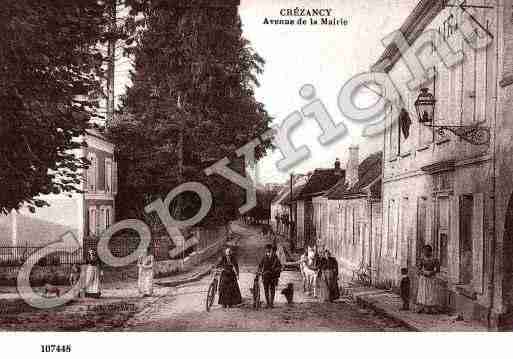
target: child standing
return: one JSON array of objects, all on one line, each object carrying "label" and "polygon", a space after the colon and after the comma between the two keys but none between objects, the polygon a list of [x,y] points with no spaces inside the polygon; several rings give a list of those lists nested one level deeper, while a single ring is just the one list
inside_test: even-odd
[{"label": "child standing", "polygon": [[408,276],[408,272],[407,268],[402,268],[401,271],[400,293],[400,294],[403,304],[401,310],[409,310],[410,294],[410,279]]}]

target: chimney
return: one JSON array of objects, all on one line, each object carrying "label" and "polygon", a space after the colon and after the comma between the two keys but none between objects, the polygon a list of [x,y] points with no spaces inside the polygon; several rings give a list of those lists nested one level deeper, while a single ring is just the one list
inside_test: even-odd
[{"label": "chimney", "polygon": [[346,168],[346,182],[349,188],[353,187],[359,180],[358,176],[359,162],[359,146],[350,146],[349,149],[349,156]]}]

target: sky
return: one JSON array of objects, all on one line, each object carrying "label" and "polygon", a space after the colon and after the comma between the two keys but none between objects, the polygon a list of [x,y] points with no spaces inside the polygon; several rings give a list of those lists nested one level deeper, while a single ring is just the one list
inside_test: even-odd
[{"label": "sky", "polygon": [[[360,146],[360,162],[368,154],[381,150],[382,143],[381,138],[370,141],[361,137],[362,126],[343,118],[337,104],[338,95],[344,83],[357,74],[368,71],[371,65],[377,60],[384,50],[381,39],[393,31],[398,29],[418,2],[418,0],[311,0],[304,1],[277,0],[241,0],[239,11],[242,19],[244,36],[251,41],[253,48],[266,60],[265,73],[260,77],[261,87],[256,90],[257,99],[264,103],[274,120],[274,124],[279,124],[291,113],[301,108],[308,103],[299,96],[299,90],[303,84],[311,84],[315,86],[319,98],[325,105],[336,123],[344,121],[349,130],[348,135],[328,146],[320,145],[317,138],[322,132],[314,120],[304,119],[299,127],[290,135],[295,146],[308,145],[312,156],[290,170],[296,173],[307,173],[317,168],[328,168],[333,166],[336,158],[340,158],[344,168],[347,158],[347,148],[352,144]],[[309,9],[320,8],[333,8],[333,16],[347,18],[349,22],[347,26],[297,26],[264,24],[265,18],[280,19],[280,9],[297,8]],[[290,172],[281,172],[276,167],[276,163],[283,157],[279,151],[274,152],[259,163],[256,175],[259,183],[276,182],[284,182],[288,177]],[[369,97],[369,104],[376,100]],[[365,99],[361,99],[362,105],[366,103]]]},{"label": "sky", "polygon": [[[243,25],[243,34],[250,41],[252,46],[266,61],[265,71],[259,78],[261,85],[256,91],[257,100],[265,104],[267,110],[274,119],[273,124],[278,125],[293,112],[299,110],[309,102],[299,97],[299,89],[305,84],[314,84],[319,99],[324,103],[335,122],[345,122],[349,134],[328,146],[320,145],[317,138],[322,132],[314,120],[306,119],[291,134],[291,139],[296,147],[303,145],[309,146],[311,156],[286,172],[279,171],[275,165],[282,157],[278,150],[259,161],[255,175],[260,184],[287,181],[290,172],[307,173],[315,169],[332,167],[337,157],[341,159],[344,168],[347,158],[347,149],[351,144],[360,146],[360,162],[369,154],[381,150],[382,141],[379,137],[371,141],[360,136],[363,125],[344,119],[337,105],[337,99],[342,86],[353,76],[367,71],[385,49],[380,40],[393,31],[398,29],[415,6],[419,0],[241,0],[239,11]],[[321,9],[332,9],[332,17],[348,19],[348,26],[309,26],[264,24],[264,19],[281,19],[279,10],[288,8]],[[123,92],[127,82],[124,75],[131,66],[129,59],[120,59],[116,73],[120,80],[116,82],[117,95]],[[370,105],[376,100],[375,96],[363,95],[357,101],[360,106]]]}]

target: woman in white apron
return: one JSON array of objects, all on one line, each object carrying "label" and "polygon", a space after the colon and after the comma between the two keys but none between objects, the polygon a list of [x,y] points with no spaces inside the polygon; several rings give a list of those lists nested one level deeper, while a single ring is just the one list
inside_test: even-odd
[{"label": "woman in white apron", "polygon": [[144,297],[153,295],[153,289],[154,267],[154,257],[151,253],[151,251],[149,248],[147,254],[140,257],[138,261],[138,285],[139,293],[143,295]]},{"label": "woman in white apron", "polygon": [[101,263],[97,255],[93,249],[89,249],[86,262],[85,279],[85,296],[92,298],[99,298],[101,295],[101,280],[103,276],[103,272],[101,268]]}]

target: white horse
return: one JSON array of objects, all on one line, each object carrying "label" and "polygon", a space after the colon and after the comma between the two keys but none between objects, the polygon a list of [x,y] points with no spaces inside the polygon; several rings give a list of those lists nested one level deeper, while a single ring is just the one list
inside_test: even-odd
[{"label": "white horse", "polygon": [[301,273],[303,280],[303,288],[304,292],[307,292],[317,298],[318,271],[317,254],[315,248],[309,247],[306,254],[301,255],[300,266]]}]

